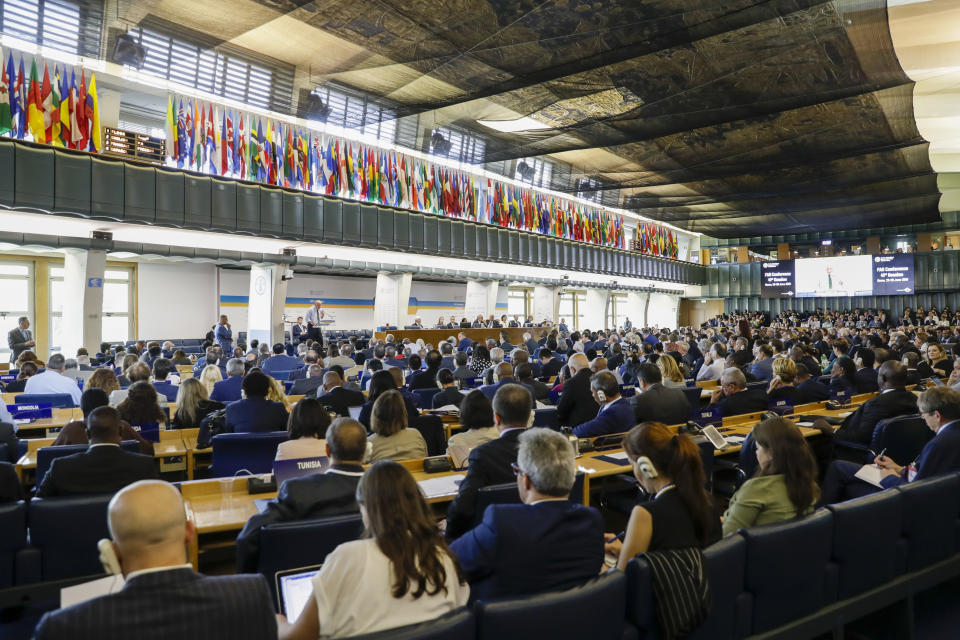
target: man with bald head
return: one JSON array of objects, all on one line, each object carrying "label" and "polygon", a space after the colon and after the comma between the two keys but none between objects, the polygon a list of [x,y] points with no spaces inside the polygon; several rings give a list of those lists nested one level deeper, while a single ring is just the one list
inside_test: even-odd
[{"label": "man with bald head", "polygon": [[338,418],[328,427],[325,438],[327,456],[330,460],[330,466],[326,471],[287,480],[281,486],[277,497],[269,502],[266,510],[250,518],[237,538],[237,569],[241,572],[255,572],[259,555],[259,539],[261,527],[272,523],[357,513],[359,509],[355,497],[357,485],[364,471],[362,464],[367,444],[367,432],[361,423],[350,418]]},{"label": "man with bald head", "polygon": [[337,371],[331,370],[324,374],[322,386],[317,389],[317,397],[323,405],[340,416],[349,416],[349,407],[362,406],[366,400],[361,392],[344,388],[343,380]]},{"label": "man with bald head", "polygon": [[323,367],[316,363],[306,366],[307,372],[305,377],[295,381],[290,390],[289,395],[310,395],[316,393],[322,383],[324,372]]},{"label": "man with bald head", "polygon": [[590,380],[592,375],[586,355],[582,353],[576,353],[567,361],[571,377],[564,382],[557,410],[558,425],[574,427],[594,419],[598,414],[599,406],[594,399],[590,386]]},{"label": "man with bald head", "polygon": [[116,494],[108,506],[108,521],[113,547],[126,582],[122,590],[44,615],[34,632],[36,640],[124,638],[136,637],[140,640],[164,640],[273,639],[278,636],[269,588],[262,576],[229,576],[209,577],[195,572],[189,563],[186,550],[196,534],[193,524],[187,520],[181,495],[172,485],[158,480],[147,480],[132,484]]},{"label": "man with bald head", "polygon": [[859,407],[856,411],[846,418],[840,428],[836,431],[835,436],[840,440],[870,445],[875,427],[879,421],[888,418],[917,413],[917,396],[905,389],[908,381],[906,367],[898,360],[888,360],[879,367],[877,377],[879,391],[877,395]]},{"label": "man with bald head", "polygon": [[159,478],[157,467],[154,458],[121,449],[121,421],[115,407],[103,406],[92,410],[87,418],[89,446],[86,451],[54,459],[37,489],[37,496],[43,498],[57,496],[103,494],[112,493],[138,480]]}]

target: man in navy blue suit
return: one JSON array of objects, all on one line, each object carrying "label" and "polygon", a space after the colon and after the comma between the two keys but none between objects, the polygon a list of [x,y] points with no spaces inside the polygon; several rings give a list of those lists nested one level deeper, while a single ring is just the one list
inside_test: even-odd
[{"label": "man in navy blue suit", "polygon": [[495,504],[487,507],[481,523],[451,544],[471,587],[471,599],[490,599],[569,589],[585,583],[597,574],[598,566],[604,559],[602,516],[595,509],[570,501],[570,492],[575,482],[576,466],[573,449],[566,437],[550,429],[538,428],[521,432],[516,463],[513,467],[522,504]]},{"label": "man in navy blue suit", "polygon": [[284,343],[276,343],[272,349],[274,355],[268,358],[262,363],[261,368],[264,372],[269,373],[279,371],[291,371],[299,368],[300,363],[296,358],[286,355]]},{"label": "man in navy blue suit", "polygon": [[600,407],[598,414],[594,419],[580,424],[574,428],[574,434],[581,438],[586,438],[615,433],[624,433],[636,425],[633,408],[628,400],[621,397],[619,386],[615,376],[610,371],[602,371],[591,376],[590,386],[594,399]]},{"label": "man in navy blue suit", "polygon": [[170,359],[164,358],[157,358],[153,364],[153,374],[154,382],[152,383],[158,394],[162,396],[170,403],[176,402],[176,399],[179,388],[167,379],[174,367],[173,363]]},{"label": "man in navy blue suit", "polygon": [[229,403],[241,399],[242,384],[245,371],[244,362],[238,358],[233,358],[228,361],[226,367],[227,378],[215,383],[212,392],[210,396],[210,400],[223,403]]},{"label": "man in navy blue suit", "polygon": [[[902,466],[888,457],[880,456],[874,461],[884,475],[880,481],[883,490],[911,482],[949,473],[960,471],[960,392],[945,386],[931,388],[919,395],[918,406],[921,416],[935,435],[925,446],[915,461]],[[828,469],[822,488],[822,504],[830,504],[880,491],[882,489],[854,477],[862,465],[840,460],[833,462]]]},{"label": "man in navy blue suit", "polygon": [[490,399],[492,400],[499,388],[506,384],[516,383],[513,368],[511,364],[506,362],[501,362],[496,367],[495,372],[497,380],[494,384],[485,385],[480,387],[480,391]]},{"label": "man in navy blue suit", "polygon": [[277,625],[268,586],[261,574],[208,577],[194,571],[188,560],[186,549],[195,536],[194,525],[186,519],[182,497],[173,486],[158,480],[146,480],[129,485],[114,496],[108,507],[108,523],[115,557],[125,580],[123,588],[117,592],[45,614],[37,626],[34,636],[37,640],[89,640],[113,637],[134,637],[144,640],[159,640],[168,638],[216,640],[273,639],[277,638]]}]

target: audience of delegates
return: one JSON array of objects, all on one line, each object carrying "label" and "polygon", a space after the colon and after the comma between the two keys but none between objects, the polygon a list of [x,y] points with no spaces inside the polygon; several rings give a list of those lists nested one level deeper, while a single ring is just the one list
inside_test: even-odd
[{"label": "audience of delegates", "polygon": [[155,389],[147,381],[140,381],[132,384],[127,390],[127,397],[116,407],[119,417],[135,428],[146,426],[163,424],[167,423],[167,417],[159,404],[159,397]]},{"label": "audience of delegates", "polygon": [[587,438],[616,433],[625,433],[636,424],[634,417],[634,409],[628,400],[621,397],[619,384],[611,371],[602,371],[591,376],[591,389],[594,399],[599,406],[599,410],[596,417],[575,427],[572,432],[579,438]]},{"label": "audience of delegates", "polygon": [[705,476],[698,447],[690,436],[674,433],[662,423],[642,423],[633,428],[624,439],[624,448],[639,483],[651,499],[633,508],[622,543],[613,533],[605,534],[606,552],[617,558],[616,567],[624,571],[629,560],[641,553],[661,550],[705,547],[721,537],[721,525],[713,510],[713,504],[705,489]]},{"label": "audience of delegates", "polygon": [[745,482],[732,497],[723,519],[723,535],[729,535],[743,528],[791,519],[811,513],[819,495],[817,483],[817,465],[809,446],[800,430],[794,423],[782,418],[771,418],[760,423],[752,431],[756,449],[757,470],[753,477]]},{"label": "audience of delegates", "polygon": [[857,394],[870,393],[878,391],[878,373],[875,367],[876,354],[872,349],[868,348],[857,349],[854,361],[856,367],[855,378],[855,389]]},{"label": "audience of delegates", "polygon": [[157,465],[152,457],[126,451],[121,448],[121,418],[117,410],[108,406],[102,406],[92,410],[86,420],[90,446],[86,451],[53,459],[49,469],[39,483],[36,496],[44,498],[62,496],[112,493],[138,480],[158,478]]},{"label": "audience of delegates", "polygon": [[[268,376],[258,371],[254,371],[243,377],[242,388],[245,398],[226,404],[225,415],[225,428],[223,432],[264,432],[285,430],[289,414],[283,403],[268,400],[267,395],[270,390],[270,382]],[[208,446],[214,434],[210,433],[210,421],[204,420],[200,426],[197,439],[197,446],[201,448]]]},{"label": "audience of delegates", "polygon": [[[120,490],[110,501],[108,515],[111,544],[126,582],[119,592],[96,598],[44,615],[34,632],[36,640],[77,640],[131,637],[154,638],[168,637],[216,640],[263,640],[277,637],[277,625],[269,590],[262,576],[205,576],[194,571],[189,562],[186,548],[196,537],[194,526],[187,518],[181,494],[174,486],[158,480],[143,480]],[[112,411],[108,407],[97,411]]]},{"label": "audience of delegates", "polygon": [[349,418],[338,418],[327,428],[324,439],[325,455],[330,459],[330,465],[324,472],[289,479],[280,486],[277,497],[269,502],[264,511],[250,518],[237,538],[237,569],[242,572],[255,572],[259,554],[259,539],[261,527],[273,523],[355,513],[359,510],[356,500],[357,485],[363,473],[363,461],[367,448],[367,431],[359,422]]},{"label": "audience of delegates", "polygon": [[[96,388],[85,388],[81,397],[80,407],[83,415],[83,420],[75,420],[66,424],[57,435],[52,446],[83,444],[89,444],[88,426],[87,421],[92,411],[100,407],[105,407],[109,405],[108,399],[104,390]],[[134,440],[138,442],[141,453],[150,456],[154,455],[154,447],[153,443],[143,438],[139,432],[132,428],[126,420],[120,419],[121,440]]]},{"label": "audience of delegates", "polygon": [[476,495],[479,489],[486,486],[510,482],[514,479],[510,465],[516,462],[520,434],[528,427],[533,409],[533,398],[527,388],[517,384],[511,384],[500,387],[492,401],[494,424],[499,432],[497,438],[472,449],[469,455],[469,462],[466,476],[459,486],[458,494],[449,506],[444,526],[448,539],[455,539],[470,529],[475,516]]},{"label": "audience of delegates", "polygon": [[17,374],[16,380],[8,383],[3,387],[3,391],[7,393],[23,393],[28,379],[38,373],[39,369],[38,365],[34,362],[26,362],[21,364]]},{"label": "audience of delegates", "polygon": [[656,364],[660,369],[662,373],[662,383],[664,387],[686,388],[686,381],[675,359],[671,357],[661,357],[656,359]]},{"label": "audience of delegates", "polygon": [[308,604],[296,622],[291,624],[279,617],[279,638],[346,637],[400,627],[437,618],[468,603],[470,589],[463,577],[457,560],[442,538],[426,500],[410,472],[396,462],[380,460],[364,473],[355,492],[366,531],[363,539],[342,544],[329,555],[313,581],[313,590]]},{"label": "audience of delegates", "polygon": [[796,372],[795,385],[797,390],[795,396],[795,404],[803,404],[828,400],[830,396],[829,388],[816,378],[812,377],[805,365],[798,362],[795,366]]},{"label": "audience of delegates", "polygon": [[460,407],[459,419],[462,431],[452,435],[448,441],[448,454],[450,446],[459,446],[471,449],[497,438],[500,430],[495,426],[492,404],[490,399],[480,391],[475,389],[463,397]]},{"label": "audience of delegates", "polygon": [[226,371],[227,377],[224,379],[218,366],[209,365],[202,370],[201,381],[208,389],[210,399],[217,402],[226,403],[240,400],[245,369],[243,361],[237,358],[232,358],[226,362]]},{"label": "audience of delegates", "polygon": [[328,371],[323,375],[323,386],[317,389],[317,397],[323,406],[340,416],[349,416],[349,407],[361,407],[366,400],[362,392],[344,387],[344,381],[342,375],[335,369]]},{"label": "audience of delegates", "polygon": [[174,366],[171,360],[161,357],[154,360],[152,369],[153,373],[153,385],[159,395],[163,396],[167,402],[175,402],[178,391],[178,386],[173,384],[167,377],[174,371]]},{"label": "audience of delegates", "polygon": [[454,375],[449,369],[441,368],[437,374],[437,385],[441,388],[440,392],[433,396],[430,406],[434,409],[447,406],[453,406],[459,408],[464,398],[458,387]]},{"label": "audience of delegates", "polygon": [[81,391],[76,381],[65,376],[66,360],[61,353],[51,355],[47,362],[45,371],[36,374],[27,379],[24,389],[24,394],[65,394],[70,396],[75,406],[79,406],[81,395]]},{"label": "audience of delegates", "polygon": [[874,430],[879,420],[892,417],[917,413],[917,396],[906,389],[906,372],[903,364],[894,360],[889,360],[881,365],[878,374],[880,393],[859,406],[851,415],[847,416],[835,435],[837,439],[867,445],[871,442]]},{"label": "audience of delegates", "polygon": [[331,423],[330,414],[320,401],[314,398],[302,398],[294,407],[289,416],[287,424],[288,440],[279,444],[275,457],[276,460],[315,458],[326,456],[326,444],[322,437]]},{"label": "audience of delegates", "polygon": [[748,389],[746,378],[741,370],[737,368],[728,368],[723,371],[720,380],[720,387],[712,393],[710,406],[719,408],[722,416],[730,416],[767,410],[768,405],[767,393],[763,388]]},{"label": "audience of delegates", "polygon": [[[363,425],[369,429],[371,424],[370,419],[375,401],[385,392],[398,389],[401,385],[399,384],[391,371],[397,368],[392,368],[389,370],[382,370],[375,373],[370,382],[367,400],[362,406],[359,414],[358,419]],[[414,402],[409,396],[403,395],[408,420],[413,416],[418,416],[419,412],[416,407]]]},{"label": "audience of delegates", "polygon": [[323,384],[324,368],[317,364],[311,364],[299,370],[306,371],[306,375],[295,380],[289,391],[289,395],[316,395],[318,390]]},{"label": "audience of delegates", "polygon": [[[211,399],[221,402],[228,402],[241,398],[238,390],[236,398],[224,398],[214,397],[216,389],[216,384],[224,380],[223,374],[220,368],[215,365],[207,365],[200,371],[199,379],[205,387],[210,395]],[[239,387],[240,381],[234,383]]]},{"label": "audience of delegates", "polygon": [[639,391],[632,400],[634,415],[634,425],[643,422],[659,422],[672,425],[684,423],[689,419],[693,409],[685,393],[681,389],[665,387],[662,383],[662,372],[658,366],[649,362],[645,362],[638,365],[637,373],[639,377]]},{"label": "audience of delegates", "polygon": [[405,407],[405,399],[398,390],[390,390],[380,395],[373,404],[371,416],[371,429],[373,433],[370,437],[372,450],[369,461],[386,460],[401,460],[423,458],[429,454],[426,442],[419,431],[408,427],[408,417]]},{"label": "audience of delegates", "polygon": [[273,373],[285,371],[291,371],[298,368],[300,364],[295,357],[286,355],[286,349],[284,344],[280,343],[275,343],[272,349],[273,355],[266,358],[258,364],[265,373]]},{"label": "audience of delegates", "polygon": [[822,486],[822,503],[831,504],[919,480],[953,472],[960,471],[960,393],[946,386],[930,388],[920,394],[917,403],[921,417],[935,435],[927,443],[915,461],[902,465],[886,456],[879,455],[874,462],[882,473],[881,488],[855,477],[862,464],[839,460],[831,463]]},{"label": "audience of delegates", "polygon": [[451,544],[451,549],[458,559],[471,590],[471,600],[523,596],[542,592],[568,589],[582,584],[595,577],[603,559],[603,521],[599,512],[569,499],[576,477],[577,468],[571,443],[564,435],[548,429],[538,428],[521,432],[516,463],[513,468],[522,504],[495,504],[487,507],[481,523]]},{"label": "audience of delegates", "polygon": [[108,397],[115,391],[120,390],[120,383],[111,367],[97,368],[87,380],[83,387],[84,391],[91,389],[100,389],[104,391]]},{"label": "audience of delegates", "polygon": [[407,387],[411,390],[418,389],[435,388],[437,384],[437,375],[441,365],[442,357],[439,351],[433,349],[427,352],[425,360],[426,369],[421,371],[414,371],[408,383]]},{"label": "audience of delegates", "polygon": [[117,406],[126,399],[129,387],[138,382],[150,382],[151,373],[150,369],[145,363],[137,361],[126,369],[123,379],[119,381],[121,388],[111,391],[109,396],[111,406]]},{"label": "audience of delegates", "polygon": [[213,412],[224,408],[225,404],[209,399],[207,391],[203,384],[195,378],[187,378],[180,383],[176,400],[176,409],[170,424],[171,428],[197,428],[206,416]]},{"label": "audience of delegates", "polygon": [[793,405],[799,404],[797,401],[798,391],[795,385],[797,372],[797,364],[792,360],[785,357],[778,357],[773,359],[772,369],[771,369],[773,376],[769,383],[767,391],[767,395],[770,402],[775,402],[781,400],[787,400]]},{"label": "audience of delegates", "polygon": [[576,353],[567,360],[571,376],[563,382],[563,391],[557,404],[557,415],[558,423],[562,426],[575,427],[596,417],[599,407],[593,396],[590,386],[591,373],[587,356],[582,353]]}]

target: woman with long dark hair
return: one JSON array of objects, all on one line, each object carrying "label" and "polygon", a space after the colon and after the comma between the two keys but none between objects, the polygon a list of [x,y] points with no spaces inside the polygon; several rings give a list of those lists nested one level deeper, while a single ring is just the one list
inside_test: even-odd
[{"label": "woman with long dark hair", "polygon": [[644,490],[652,496],[650,500],[633,508],[622,543],[612,534],[606,534],[606,551],[618,557],[617,567],[624,571],[630,559],[642,552],[697,547],[702,548],[719,538],[721,528],[719,520],[714,514],[711,500],[705,490],[705,476],[698,446],[689,435],[673,433],[666,425],[655,422],[645,422],[634,427],[624,439],[624,449],[633,467],[634,474]]},{"label": "woman with long dark hair", "polygon": [[855,394],[856,380],[856,366],[851,358],[843,356],[837,358],[834,362],[831,372],[831,376],[829,384],[830,391],[847,391],[851,396]]},{"label": "woman with long dark hair", "polygon": [[119,417],[134,426],[156,423],[165,424],[167,420],[166,415],[158,404],[158,395],[156,389],[147,381],[136,381],[128,388],[126,397],[117,407]]},{"label": "woman with long dark hair", "polygon": [[787,520],[810,513],[819,495],[819,490],[816,483],[817,467],[814,457],[803,435],[795,424],[783,418],[771,418],[760,423],[753,430],[758,466],[755,475],[740,487],[731,499],[723,520],[723,535],[729,535],[743,528]]},{"label": "woman with long dark hair", "polygon": [[356,495],[365,527],[364,538],[342,544],[328,555],[321,569],[314,578],[311,598],[294,625],[281,618],[278,631],[281,639],[315,639],[321,636],[338,638],[381,631],[434,619],[467,603],[469,592],[456,559],[444,541],[420,489],[410,472],[395,461],[379,461],[364,473],[357,487]]}]

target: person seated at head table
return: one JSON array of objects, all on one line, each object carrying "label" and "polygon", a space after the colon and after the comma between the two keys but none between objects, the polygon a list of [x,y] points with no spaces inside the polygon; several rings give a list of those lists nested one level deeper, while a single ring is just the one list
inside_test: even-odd
[{"label": "person seated at head table", "polygon": [[380,460],[364,473],[356,492],[366,531],[364,538],[342,544],[328,556],[319,572],[313,579],[313,591],[308,605],[295,623],[291,624],[278,615],[280,639],[293,638],[346,637],[410,625],[434,619],[465,605],[469,597],[469,591],[455,557],[443,540],[421,491],[410,472],[396,462]]},{"label": "person seated at head table", "polygon": [[183,380],[179,386],[176,401],[176,409],[170,427],[175,429],[190,428],[197,428],[205,417],[211,413],[226,407],[223,403],[210,400],[205,386],[197,378],[188,378]]},{"label": "person seated at head table", "polygon": [[[85,444],[89,443],[88,427],[86,422],[92,411],[100,407],[109,405],[107,395],[103,389],[97,388],[85,388],[82,394],[80,406],[84,420],[74,420],[65,424],[51,446]],[[121,440],[137,440],[141,453],[152,457],[154,453],[154,444],[143,438],[139,432],[133,429],[126,420],[121,419],[120,423],[121,435]]]},{"label": "person seated at head table", "polygon": [[542,592],[566,590],[585,583],[596,576],[604,554],[602,517],[597,510],[570,500],[570,493],[575,483],[577,467],[572,446],[567,438],[558,432],[543,428],[532,428],[520,434],[517,462],[513,467],[522,504],[494,504],[487,507],[481,524],[451,543],[451,549],[458,558],[470,586],[472,600],[523,596]]},{"label": "person seated at head table", "polygon": [[325,433],[331,422],[330,414],[318,399],[306,397],[297,402],[290,414],[287,425],[287,431],[290,439],[280,443],[275,456],[275,460],[283,460],[326,457],[326,444],[321,435]]},{"label": "person seated at head table", "polygon": [[779,417],[766,420],[758,424],[752,431],[756,447],[757,470],[755,474],[740,487],[732,497],[723,518],[723,532],[725,536],[744,528],[788,520],[811,513],[819,495],[817,483],[817,465],[811,450],[799,428],[791,421]]},{"label": "person seated at head table", "polygon": [[605,534],[606,552],[617,557],[616,567],[624,571],[629,560],[641,553],[671,549],[704,548],[720,538],[721,528],[719,518],[714,514],[712,502],[705,490],[705,477],[698,446],[689,435],[675,434],[666,426],[660,423],[641,423],[632,429],[624,440],[624,449],[633,468],[634,475],[645,492],[652,497],[648,501],[633,507],[622,543],[614,533]]},{"label": "person seated at head table", "polygon": [[398,390],[390,390],[380,395],[372,406],[371,423],[373,434],[369,439],[373,446],[370,458],[371,462],[384,459],[401,460],[425,458],[428,454],[427,444],[419,430],[408,428],[408,418],[405,407],[405,400]]},{"label": "person seated at head table", "polygon": [[[38,480],[37,497],[45,498],[58,496],[112,493],[138,480],[158,478],[157,465],[152,457],[120,449],[121,438],[121,420],[118,410],[108,406],[100,406],[92,411],[86,419],[90,445],[86,451],[54,459],[44,477]],[[140,383],[152,392],[148,383]]]},{"label": "person seated at head table", "polygon": [[150,640],[175,637],[185,640],[258,640],[276,638],[276,623],[272,601],[267,583],[262,576],[206,576],[194,571],[188,561],[187,547],[196,537],[195,525],[187,519],[181,493],[170,484],[155,479],[133,483],[117,493],[108,506],[108,522],[111,538],[110,545],[126,582],[120,591],[44,614],[33,635],[38,640],[91,640],[105,638],[135,637]]}]

